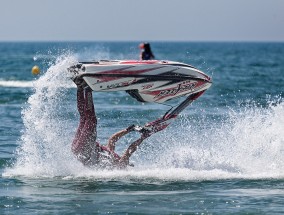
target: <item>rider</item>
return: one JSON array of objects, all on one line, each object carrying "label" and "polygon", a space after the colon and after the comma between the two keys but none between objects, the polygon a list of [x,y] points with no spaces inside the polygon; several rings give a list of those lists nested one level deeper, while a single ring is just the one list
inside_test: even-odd
[{"label": "rider", "polygon": [[129,146],[121,157],[115,151],[115,145],[118,140],[123,136],[127,134],[132,131],[136,130],[136,126],[132,125],[127,128],[116,133],[110,137],[106,146],[101,145],[96,141],[97,135],[97,120],[93,103],[92,91],[90,87],[86,85],[85,81],[79,78],[73,80],[77,86],[77,107],[79,112],[80,118],[79,126],[72,144],[72,150],[76,157],[80,161],[85,165],[89,166],[112,167],[125,168],[129,163],[129,159],[131,155],[135,152],[137,148],[142,142],[145,139],[151,135],[151,133],[146,131],[142,132],[140,127],[139,129],[142,134],[140,138],[139,138],[131,144]]},{"label": "rider", "polygon": [[149,43],[141,43],[139,46],[140,49],[142,50],[140,54],[140,60],[153,60],[155,58],[154,54],[153,54]]}]

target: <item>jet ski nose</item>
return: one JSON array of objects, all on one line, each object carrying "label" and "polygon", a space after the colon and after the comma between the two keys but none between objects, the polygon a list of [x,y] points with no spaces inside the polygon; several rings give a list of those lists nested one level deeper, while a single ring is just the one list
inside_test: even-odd
[{"label": "jet ski nose", "polygon": [[85,67],[82,63],[78,63],[78,64],[72,66],[67,69],[71,74],[72,72],[75,76],[78,75],[81,71],[83,72],[85,71]]}]

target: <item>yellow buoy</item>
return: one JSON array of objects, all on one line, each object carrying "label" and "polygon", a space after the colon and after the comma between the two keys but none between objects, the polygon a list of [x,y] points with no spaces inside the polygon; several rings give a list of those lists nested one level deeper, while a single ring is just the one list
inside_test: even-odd
[{"label": "yellow buoy", "polygon": [[31,73],[34,75],[38,75],[40,72],[40,68],[38,66],[34,66],[32,69]]}]

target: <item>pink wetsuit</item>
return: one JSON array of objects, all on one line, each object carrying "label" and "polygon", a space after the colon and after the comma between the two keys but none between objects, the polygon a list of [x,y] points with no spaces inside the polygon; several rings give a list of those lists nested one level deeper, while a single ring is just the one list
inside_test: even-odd
[{"label": "pink wetsuit", "polygon": [[84,90],[83,88],[77,88],[77,106],[80,116],[80,120],[78,128],[74,139],[72,145],[72,151],[83,164],[89,164],[93,162],[94,151],[95,143],[97,135],[97,121],[94,108],[92,95],[92,91],[89,87]]},{"label": "pink wetsuit", "polygon": [[121,157],[106,147],[101,145],[96,142],[97,134],[97,120],[94,107],[92,94],[92,90],[88,87],[84,89],[82,88],[77,88],[77,106],[80,116],[80,120],[78,128],[74,139],[72,145],[72,151],[83,164],[88,165],[94,165],[99,164],[102,160],[106,161],[108,159],[108,163],[115,164]]}]

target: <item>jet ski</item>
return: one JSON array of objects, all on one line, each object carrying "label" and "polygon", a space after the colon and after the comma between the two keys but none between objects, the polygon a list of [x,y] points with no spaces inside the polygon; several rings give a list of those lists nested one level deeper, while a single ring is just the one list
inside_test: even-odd
[{"label": "jet ski", "polygon": [[212,84],[211,78],[203,72],[190,65],[174,61],[156,60],[102,60],[98,61],[81,62],[68,68],[70,73],[71,71],[73,80],[77,78],[82,78],[93,91],[109,92],[118,91],[125,91],[131,96],[141,102],[148,102],[163,103],[167,101],[181,97],[186,96],[185,100],[180,104],[166,112],[164,116],[152,122],[146,124],[140,129],[149,132],[157,132],[164,129],[189,105],[206,91]]},{"label": "jet ski", "polygon": [[170,61],[147,60],[143,61],[120,60],[110,61],[103,60],[99,61],[81,62],[69,68],[69,72],[73,73],[73,77],[82,77],[93,91],[101,91],[105,92],[116,91],[125,91],[141,102],[154,102],[163,103],[169,100],[179,97],[192,94],[206,90],[211,86],[211,78],[201,71],[190,65],[182,63]]}]

